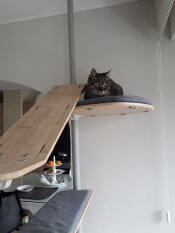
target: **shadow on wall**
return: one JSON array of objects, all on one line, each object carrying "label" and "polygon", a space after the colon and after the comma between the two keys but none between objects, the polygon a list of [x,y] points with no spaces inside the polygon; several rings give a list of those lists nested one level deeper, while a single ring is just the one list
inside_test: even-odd
[{"label": "shadow on wall", "polygon": [[119,17],[129,25],[137,31],[141,33],[144,37],[148,38],[157,39],[159,34],[158,31],[156,14],[154,1],[149,0],[145,0],[138,2],[138,1],[125,4],[123,4],[113,7],[109,7],[109,9],[117,16],[115,17]]}]

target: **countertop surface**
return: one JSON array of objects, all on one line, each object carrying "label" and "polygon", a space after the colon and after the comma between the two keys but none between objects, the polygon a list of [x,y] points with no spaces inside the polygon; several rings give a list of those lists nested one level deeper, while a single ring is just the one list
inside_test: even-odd
[{"label": "countertop surface", "polygon": [[56,193],[65,190],[72,189],[72,184],[70,176],[67,174],[65,174],[63,175],[66,181],[67,182],[62,183],[57,187],[45,185],[40,182],[40,175],[37,173],[30,173],[22,178],[14,180],[12,183],[11,187],[5,190],[7,192],[11,192],[16,190],[18,186],[23,185],[30,184],[34,186],[34,188],[32,191],[28,192],[19,192],[19,196],[22,202],[28,202],[45,203],[51,199]]}]

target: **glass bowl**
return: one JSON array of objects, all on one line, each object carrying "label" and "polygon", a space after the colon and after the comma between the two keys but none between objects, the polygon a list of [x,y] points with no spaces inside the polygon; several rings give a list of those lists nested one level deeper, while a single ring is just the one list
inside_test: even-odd
[{"label": "glass bowl", "polygon": [[43,184],[48,185],[57,185],[61,183],[62,181],[62,177],[61,175],[66,171],[61,169],[56,169],[56,172],[54,173],[48,170],[43,172],[43,173],[40,174],[40,180]]}]

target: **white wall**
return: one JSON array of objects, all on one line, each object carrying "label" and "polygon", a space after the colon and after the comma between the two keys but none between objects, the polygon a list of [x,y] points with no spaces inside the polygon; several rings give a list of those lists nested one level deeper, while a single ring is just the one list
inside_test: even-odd
[{"label": "white wall", "polygon": [[[124,5],[87,11],[76,14],[76,52],[78,80],[83,82],[87,79],[90,69],[94,66],[100,71],[105,71],[112,68],[112,78],[123,86],[126,94],[137,95],[150,98],[156,107],[154,112],[135,115],[89,118],[84,118],[80,120],[81,177],[83,188],[92,188],[96,192],[84,221],[84,233],[166,233],[175,232],[174,213],[173,211],[173,223],[169,226],[161,216],[166,206],[165,192],[162,172],[163,164],[160,107],[158,84],[158,79],[155,23],[153,14],[150,10],[151,1],[131,3]],[[66,17],[61,15],[42,19],[4,25],[0,25],[0,79],[22,83],[42,91],[46,90],[56,83],[68,83],[68,59]],[[165,41],[163,45],[164,67],[164,72],[169,72],[169,59],[168,55],[170,50],[173,59],[173,49],[167,44],[171,41]],[[169,122],[168,149],[169,154],[173,149],[173,128]],[[175,162],[171,153],[170,167],[172,199],[174,194],[173,183],[173,178]],[[172,104],[171,98],[174,94],[172,75],[169,74],[169,92],[173,92],[169,96],[169,100]],[[169,113],[167,112],[166,119],[173,121],[173,115],[169,108]],[[170,61],[172,72],[174,68],[173,61]]]},{"label": "white wall", "polygon": [[92,187],[95,191],[95,195],[87,216],[84,222],[84,229],[86,233],[101,233],[105,232],[112,233],[116,232],[123,233],[141,233],[170,232],[169,227],[160,216],[166,204],[162,174],[163,163],[162,156],[162,148],[161,127],[159,105],[158,76],[156,46],[154,27],[154,21],[148,20],[148,11],[150,20],[151,14],[147,4],[139,3],[134,3],[123,6],[90,11],[78,14],[76,19],[77,45],[77,59],[79,80],[85,80],[91,67],[95,65],[98,70],[103,71],[113,68],[112,78],[123,86],[126,94],[137,95],[143,96],[151,99],[155,105],[156,109],[152,113],[128,116],[120,116],[92,118],[85,118],[80,120],[81,170],[83,187]]},{"label": "white wall", "polygon": [[[175,126],[174,121],[175,107],[174,103],[175,97],[175,93],[174,89],[175,85],[175,62],[174,64],[175,58],[175,41],[172,41],[167,38],[171,38],[170,37],[165,35],[161,42],[162,64],[162,71],[164,87],[164,100],[166,105],[165,112],[165,127],[166,139],[165,141],[167,146],[168,164],[168,168],[169,182],[170,192],[171,210],[173,214],[173,221],[175,218],[175,198],[174,200],[175,192],[175,182],[174,178],[175,156],[174,157],[175,150],[175,142],[174,144]],[[173,226],[171,226],[173,233],[174,229]]]},{"label": "white wall", "polygon": [[69,75],[68,64],[68,42],[66,25],[67,27],[67,20],[66,16],[57,17],[48,17],[41,19],[33,20],[3,25],[0,26],[0,80],[3,80],[15,82],[34,88],[40,91],[46,91],[54,85],[67,83]]}]

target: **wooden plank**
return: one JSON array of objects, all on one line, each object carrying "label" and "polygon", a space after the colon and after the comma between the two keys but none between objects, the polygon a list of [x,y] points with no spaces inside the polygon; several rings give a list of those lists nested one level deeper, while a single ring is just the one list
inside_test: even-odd
[{"label": "wooden plank", "polygon": [[75,107],[80,95],[84,85],[66,85],[64,86],[59,86],[55,87],[51,90],[39,101],[10,129],[0,138],[0,181],[3,181],[17,178],[45,164],[57,141],[60,135],[71,115]]},{"label": "wooden plank", "polygon": [[124,115],[128,114],[135,113],[147,112],[152,110],[155,108],[151,105],[138,103],[118,102],[111,102],[109,103],[104,103],[87,105],[77,106],[74,111],[73,113],[74,115],[89,116],[97,116],[116,115]]}]

